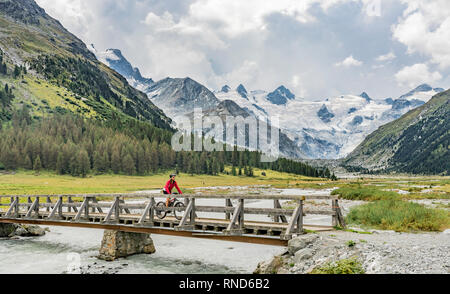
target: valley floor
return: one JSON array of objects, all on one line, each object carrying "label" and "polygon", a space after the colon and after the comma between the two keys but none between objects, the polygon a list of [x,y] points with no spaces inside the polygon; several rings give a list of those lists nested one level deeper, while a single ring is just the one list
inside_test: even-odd
[{"label": "valley floor", "polygon": [[[367,228],[360,228],[356,225],[351,225],[349,230],[340,230],[329,232],[308,232],[307,236],[318,235],[317,243],[308,245],[308,253],[281,255],[283,262],[277,266],[276,273],[307,273],[329,261],[334,261],[358,256],[366,273],[450,273],[450,226],[439,232],[425,232],[405,233]],[[234,177],[229,175],[211,176],[179,174],[179,182],[186,193],[221,194],[232,193],[309,195],[320,194],[329,194],[337,188],[345,188],[364,191],[365,188],[374,189],[375,193],[393,192],[402,200],[421,204],[428,208],[450,211],[450,177],[411,177],[403,176],[347,177],[334,182],[328,180],[303,177],[270,171],[266,171],[266,176],[261,176],[262,170],[255,170],[255,177]],[[152,176],[134,177],[115,175],[101,175],[82,178],[55,175],[54,173],[42,172],[38,175],[32,172],[20,171],[16,173],[0,173],[0,195],[49,194],[108,193],[154,191],[160,190],[168,176],[164,173]],[[219,265],[199,253],[198,260],[189,261],[187,266],[181,270],[200,272],[250,272],[253,268],[227,263],[233,261],[225,261]],[[111,267],[110,272],[105,266],[86,257],[86,263],[89,268],[83,268],[83,272],[129,273],[132,269],[127,270],[123,267]],[[257,254],[252,264],[256,269],[256,263],[265,260],[259,265],[266,266],[280,257],[270,257],[281,252],[273,247],[271,253]],[[362,200],[341,199],[339,203],[345,216],[353,209],[369,203]],[[325,216],[306,216],[305,224],[329,224],[331,219]],[[309,200],[304,204],[306,209],[330,206],[329,201]],[[160,264],[162,272],[180,272],[171,266]],[[133,257],[128,263],[134,268],[142,263],[139,257]],[[202,264],[211,263],[207,269],[192,269],[191,264]],[[59,272],[63,271],[62,265],[58,263],[58,269],[50,264],[48,270]],[[11,242],[41,242],[30,240],[6,241],[6,247]],[[231,246],[240,252],[244,247],[237,245]],[[90,244],[90,253],[95,252],[95,244]],[[179,255],[180,263],[184,258],[184,253],[180,250]],[[177,242],[162,238],[173,246]],[[218,243],[205,244],[207,246],[223,246]],[[282,202],[283,207],[289,207],[290,202]],[[142,273],[150,270],[142,268]],[[66,254],[66,250],[62,250],[61,254]]]}]

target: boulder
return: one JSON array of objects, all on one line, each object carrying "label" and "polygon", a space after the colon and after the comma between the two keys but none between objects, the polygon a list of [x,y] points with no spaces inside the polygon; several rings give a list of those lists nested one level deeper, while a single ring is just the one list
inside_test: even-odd
[{"label": "boulder", "polygon": [[46,231],[46,230],[38,226],[34,225],[18,225],[15,231],[8,236],[11,237],[17,236],[22,237],[30,237],[41,236],[45,235]]},{"label": "boulder", "polygon": [[319,237],[318,235],[314,234],[308,234],[306,235],[298,236],[298,237],[291,239],[288,243],[288,250],[291,255],[295,255],[296,252],[306,247],[310,244],[316,241]]},{"label": "boulder", "polygon": [[295,263],[299,263],[304,260],[312,258],[314,255],[314,250],[310,248],[303,248],[295,253],[294,257],[294,261]]},{"label": "boulder", "polygon": [[277,274],[283,266],[284,262],[283,263],[283,258],[280,256],[275,256],[273,259],[267,262],[263,262],[259,263],[256,269],[253,273],[254,274]]},{"label": "boulder", "polygon": [[24,227],[20,226],[14,231],[14,232],[9,235],[11,237],[26,237],[28,236],[28,232]]},{"label": "boulder", "polygon": [[28,231],[29,236],[42,236],[46,234],[46,230],[38,226],[34,225],[26,225],[22,226]]},{"label": "boulder", "polygon": [[34,225],[28,225],[8,224],[0,224],[0,237],[8,237],[10,238],[19,236],[20,237],[26,237],[41,236],[45,235],[46,230],[45,230],[38,226]]},{"label": "boulder", "polygon": [[119,258],[128,256],[136,254],[151,254],[156,251],[154,245],[153,241],[150,236],[150,234],[138,233],[125,232],[109,230],[105,230],[104,233],[102,242],[98,258],[102,260],[113,261]]},{"label": "boulder", "polygon": [[0,238],[4,237],[8,237],[13,233],[15,232],[18,226],[19,225],[13,224],[0,224]]}]

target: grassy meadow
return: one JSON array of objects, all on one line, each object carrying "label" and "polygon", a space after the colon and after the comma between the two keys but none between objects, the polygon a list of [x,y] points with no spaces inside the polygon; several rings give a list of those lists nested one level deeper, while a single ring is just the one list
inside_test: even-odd
[{"label": "grassy meadow", "polygon": [[[123,193],[147,190],[162,189],[168,179],[169,172],[156,174],[149,176],[128,176],[111,174],[105,175],[95,175],[84,178],[66,175],[62,176],[51,172],[42,172],[38,175],[32,171],[20,171],[16,173],[0,173],[0,195],[43,195],[105,193]],[[266,176],[262,176],[262,170],[255,169],[255,177],[235,176],[223,174],[217,176],[199,175],[179,174],[177,181],[184,192],[189,193],[189,189],[200,187],[227,186],[246,186],[259,185],[288,186],[290,182],[327,182],[327,180],[307,177],[267,170],[265,170]]]},{"label": "grassy meadow", "polygon": [[[277,188],[320,189],[338,188],[331,193],[343,199],[368,201],[368,203],[352,208],[346,219],[349,224],[358,225],[364,228],[389,229],[402,232],[417,231],[441,231],[450,227],[450,214],[448,210],[448,204],[442,204],[435,209],[407,201],[414,199],[450,199],[450,177],[376,177],[352,179],[343,179],[336,181],[318,178],[312,178],[268,170],[254,169],[254,177],[236,176],[222,174],[217,176],[180,174],[177,180],[184,193],[192,193],[194,188],[205,187],[225,187],[213,191],[205,189],[204,193],[230,193],[226,186],[264,186]],[[19,171],[14,173],[0,172],[0,195],[51,195],[105,193],[127,193],[139,191],[162,189],[168,178],[170,171],[149,176],[128,176],[111,174],[101,175],[91,175],[85,178],[58,175],[53,172],[43,171],[38,174],[32,171]],[[9,198],[2,198],[2,202],[9,202]],[[249,187],[249,193],[253,193]]]}]

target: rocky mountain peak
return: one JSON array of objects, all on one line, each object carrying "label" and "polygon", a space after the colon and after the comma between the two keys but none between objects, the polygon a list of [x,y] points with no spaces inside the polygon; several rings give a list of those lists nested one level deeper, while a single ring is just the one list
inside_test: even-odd
[{"label": "rocky mountain peak", "polygon": [[267,95],[267,99],[272,103],[278,105],[285,105],[288,101],[289,100],[293,100],[295,99],[295,95],[288,89],[284,86],[282,85],[272,92]]},{"label": "rocky mountain peak", "polygon": [[365,98],[363,99],[367,99],[365,100],[369,102],[372,100],[370,96],[365,92],[364,91],[361,95],[360,93],[360,97]]},{"label": "rocky mountain peak", "polygon": [[241,96],[242,97],[246,99],[248,99],[248,93],[245,87],[241,84],[237,87],[236,91],[237,89],[237,91]]},{"label": "rocky mountain peak", "polygon": [[45,10],[38,5],[34,0],[0,0],[0,11],[10,17],[18,21],[28,24],[36,25],[40,24],[40,18],[47,18]]},{"label": "rocky mountain peak", "polygon": [[320,119],[325,123],[328,123],[332,121],[330,120],[336,116],[331,112],[330,112],[325,104],[323,104],[323,105],[320,109],[317,114]]},{"label": "rocky mountain peak", "polygon": [[221,92],[227,93],[232,89],[227,85],[226,85],[222,87]]},{"label": "rocky mountain peak", "polygon": [[97,57],[101,61],[119,73],[127,79],[132,86],[136,88],[145,92],[147,88],[154,84],[154,82],[151,78],[147,78],[143,77],[138,68],[133,67],[129,61],[122,54],[121,50],[112,48],[108,49],[103,52],[98,52],[93,44],[91,44],[90,49]]}]

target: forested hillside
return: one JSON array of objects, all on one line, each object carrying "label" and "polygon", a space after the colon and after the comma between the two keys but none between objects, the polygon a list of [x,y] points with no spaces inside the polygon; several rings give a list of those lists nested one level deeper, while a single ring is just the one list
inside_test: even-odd
[{"label": "forested hillside", "polygon": [[0,169],[14,170],[19,168],[39,171],[43,169],[55,171],[60,174],[70,174],[74,176],[85,176],[91,173],[99,174],[104,173],[110,173],[130,175],[146,175],[168,170],[185,172],[192,174],[204,174],[215,175],[225,172],[225,166],[232,166],[231,173],[235,175],[253,176],[253,168],[272,169],[278,171],[316,177],[333,177],[329,170],[316,169],[306,164],[286,159],[280,159],[273,163],[261,163],[261,152],[240,151],[226,152],[174,152],[170,145],[171,132],[154,127],[136,120],[123,121],[117,116],[106,122],[92,120],[69,114],[61,115],[57,114],[38,120],[33,120],[29,115],[27,107],[14,114],[10,123],[4,125],[0,132]]},{"label": "forested hillside", "polygon": [[450,89],[435,96],[426,104],[407,113],[399,119],[380,128],[369,136],[359,147],[346,158],[344,165],[351,168],[359,167],[370,171],[387,172],[402,172],[418,174],[450,174]]},{"label": "forested hillside", "polygon": [[[161,128],[170,129],[170,119],[148,99],[146,95],[130,86],[124,77],[97,60],[95,56],[89,51],[83,42],[69,32],[56,20],[52,18],[32,0],[0,0],[0,81],[3,87],[8,84],[14,97],[7,102],[2,104],[1,115],[2,120],[11,119],[11,112],[15,109],[21,109],[24,104],[29,108],[30,114],[34,117],[42,117],[49,113],[69,111],[88,117],[95,117],[99,119],[108,120],[114,114],[146,121]],[[1,101],[6,102],[6,98]]]}]

